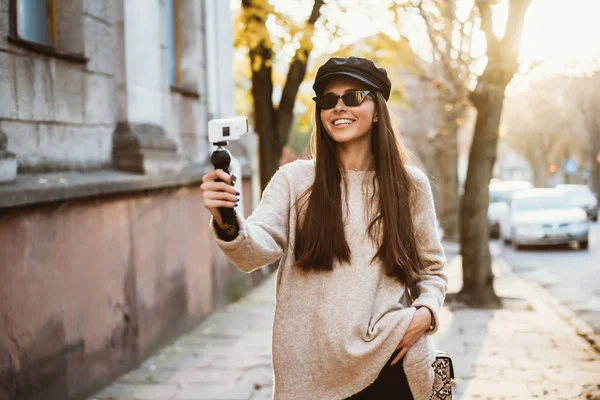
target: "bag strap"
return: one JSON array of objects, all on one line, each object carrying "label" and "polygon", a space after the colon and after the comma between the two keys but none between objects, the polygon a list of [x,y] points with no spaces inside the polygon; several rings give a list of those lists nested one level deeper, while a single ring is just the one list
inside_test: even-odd
[{"label": "bag strap", "polygon": [[436,350],[436,359],[443,359],[448,361],[450,368],[450,374],[452,379],[454,379],[454,372],[453,363],[451,357],[445,352],[440,350]]}]

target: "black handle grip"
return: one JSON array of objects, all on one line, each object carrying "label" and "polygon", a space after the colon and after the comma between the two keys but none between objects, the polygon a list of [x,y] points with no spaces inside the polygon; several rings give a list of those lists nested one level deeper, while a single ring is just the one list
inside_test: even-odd
[{"label": "black handle grip", "polygon": [[[211,157],[211,161],[215,169],[221,169],[229,175],[229,168],[231,160],[231,153],[226,149],[222,147],[218,147],[212,154]],[[236,218],[236,214],[234,209],[230,208],[220,207],[219,210],[223,223],[231,225],[235,224]],[[217,179],[217,182],[225,182],[221,179]]]}]

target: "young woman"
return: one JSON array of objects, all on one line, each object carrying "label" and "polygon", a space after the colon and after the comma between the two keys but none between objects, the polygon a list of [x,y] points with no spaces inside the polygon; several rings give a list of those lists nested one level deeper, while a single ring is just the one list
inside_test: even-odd
[{"label": "young woman", "polygon": [[386,72],[365,58],[331,58],[319,69],[313,87],[317,95],[313,144],[314,160],[297,160],[280,168],[264,191],[260,205],[247,220],[238,215],[235,225],[227,225],[221,220],[218,207],[235,208],[238,194],[229,184],[231,177],[220,169],[204,175],[202,187],[205,207],[212,213],[211,227],[217,243],[231,261],[242,271],[249,272],[279,260],[273,340],[274,398],[283,400],[402,399],[428,400],[432,391],[435,351],[427,335],[435,332],[448,283],[443,270],[445,259],[437,234],[435,212],[428,178],[420,170],[407,166],[397,134],[393,130],[386,104],[392,88]]}]

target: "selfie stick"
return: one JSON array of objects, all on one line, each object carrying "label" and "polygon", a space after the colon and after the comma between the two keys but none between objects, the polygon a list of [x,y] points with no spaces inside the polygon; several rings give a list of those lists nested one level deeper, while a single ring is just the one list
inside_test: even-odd
[{"label": "selfie stick", "polygon": [[[218,142],[212,144],[218,147],[211,155],[211,162],[215,169],[222,169],[225,173],[229,174],[229,169],[231,161],[231,153],[224,147],[229,143],[226,141]],[[234,225],[236,220],[236,214],[234,209],[230,208],[220,207],[219,210],[223,223],[231,225]],[[225,182],[219,178],[215,181],[220,182]],[[233,186],[234,182],[233,180],[231,184]]]}]

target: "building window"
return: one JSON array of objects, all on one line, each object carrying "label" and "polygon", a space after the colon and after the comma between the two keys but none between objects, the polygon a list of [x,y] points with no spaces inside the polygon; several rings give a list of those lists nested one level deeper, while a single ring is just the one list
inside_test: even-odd
[{"label": "building window", "polygon": [[168,66],[170,86],[174,87],[178,87],[181,81],[180,64],[181,54],[180,37],[180,33],[178,20],[179,0],[166,0],[166,14],[167,22],[166,26],[167,30],[167,48]]},{"label": "building window", "polygon": [[84,55],[83,4],[82,0],[9,0],[10,18],[10,33],[7,38],[9,43],[42,54],[78,63],[86,63],[88,59]]},{"label": "building window", "polygon": [[16,4],[15,32],[18,37],[26,40],[50,46],[55,46],[56,42],[56,0],[14,0]]}]

